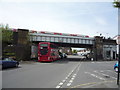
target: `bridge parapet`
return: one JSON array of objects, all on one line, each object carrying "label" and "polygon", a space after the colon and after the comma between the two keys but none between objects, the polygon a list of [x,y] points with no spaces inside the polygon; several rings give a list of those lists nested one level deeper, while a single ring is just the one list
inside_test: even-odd
[{"label": "bridge parapet", "polygon": [[30,41],[42,41],[53,42],[57,42],[61,43],[59,42],[64,43],[70,43],[74,44],[72,43],[77,44],[90,44],[90,45],[94,44],[94,38],[90,37],[85,36],[87,37],[83,37],[72,35],[69,36],[65,35],[55,34],[51,34],[37,33],[30,33]]}]

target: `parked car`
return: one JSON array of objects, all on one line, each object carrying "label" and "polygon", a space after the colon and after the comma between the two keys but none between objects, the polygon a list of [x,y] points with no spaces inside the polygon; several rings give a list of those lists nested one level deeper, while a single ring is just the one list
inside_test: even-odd
[{"label": "parked car", "polygon": [[63,53],[63,58],[67,58],[67,54],[65,53]]},{"label": "parked car", "polygon": [[2,65],[2,69],[7,68],[14,67],[18,67],[19,66],[19,62],[14,60],[11,58],[5,58],[1,60],[0,61],[0,65]]},{"label": "parked car", "polygon": [[67,54],[65,53],[63,53],[59,52],[59,55],[61,59],[66,58],[67,58]]},{"label": "parked car", "polygon": [[[117,73],[118,71],[118,62],[116,62],[114,66],[114,69]],[[120,68],[120,67],[119,66],[119,68]],[[119,72],[120,72],[120,71],[119,70]]]},{"label": "parked car", "polygon": [[60,59],[64,58],[63,57],[63,55],[60,51],[59,53]]},{"label": "parked car", "polygon": [[79,55],[77,53],[73,53],[73,55]]}]

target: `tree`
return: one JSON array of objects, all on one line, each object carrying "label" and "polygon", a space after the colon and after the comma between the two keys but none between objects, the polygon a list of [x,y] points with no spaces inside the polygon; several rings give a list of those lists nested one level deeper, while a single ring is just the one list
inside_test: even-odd
[{"label": "tree", "polygon": [[71,52],[73,53],[77,53],[77,50],[75,49]]},{"label": "tree", "polygon": [[114,7],[119,8],[120,8],[120,0],[114,0],[113,5]]},{"label": "tree", "polygon": [[5,48],[9,45],[7,44],[11,44],[13,39],[12,36],[13,38],[13,33],[10,29],[7,23],[6,25],[0,24],[0,35],[1,33],[0,41],[3,41],[1,42],[2,44],[2,57],[4,57],[4,52]]},{"label": "tree", "polygon": [[6,25],[0,24],[0,28],[2,35],[2,43],[8,43],[6,44],[11,43],[12,43],[13,37],[13,33],[10,29],[7,23]]}]

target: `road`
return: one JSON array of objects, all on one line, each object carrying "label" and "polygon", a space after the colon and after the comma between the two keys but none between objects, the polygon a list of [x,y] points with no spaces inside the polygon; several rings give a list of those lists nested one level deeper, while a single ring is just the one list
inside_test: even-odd
[{"label": "road", "polygon": [[20,63],[22,64],[18,67],[20,68],[14,68],[6,69],[2,71],[2,84],[3,88],[118,88],[117,84],[116,86],[117,73],[113,71],[113,66],[116,61],[81,61],[78,57],[78,56],[69,56],[68,59],[65,59],[52,62],[48,63],[33,62],[31,63]]}]

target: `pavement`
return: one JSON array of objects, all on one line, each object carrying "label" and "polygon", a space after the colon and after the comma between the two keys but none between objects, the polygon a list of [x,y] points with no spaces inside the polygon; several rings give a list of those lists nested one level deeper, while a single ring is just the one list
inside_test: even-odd
[{"label": "pavement", "polygon": [[32,64],[37,63],[37,61],[33,61],[29,60],[31,61],[21,61],[18,63],[23,64]]}]

